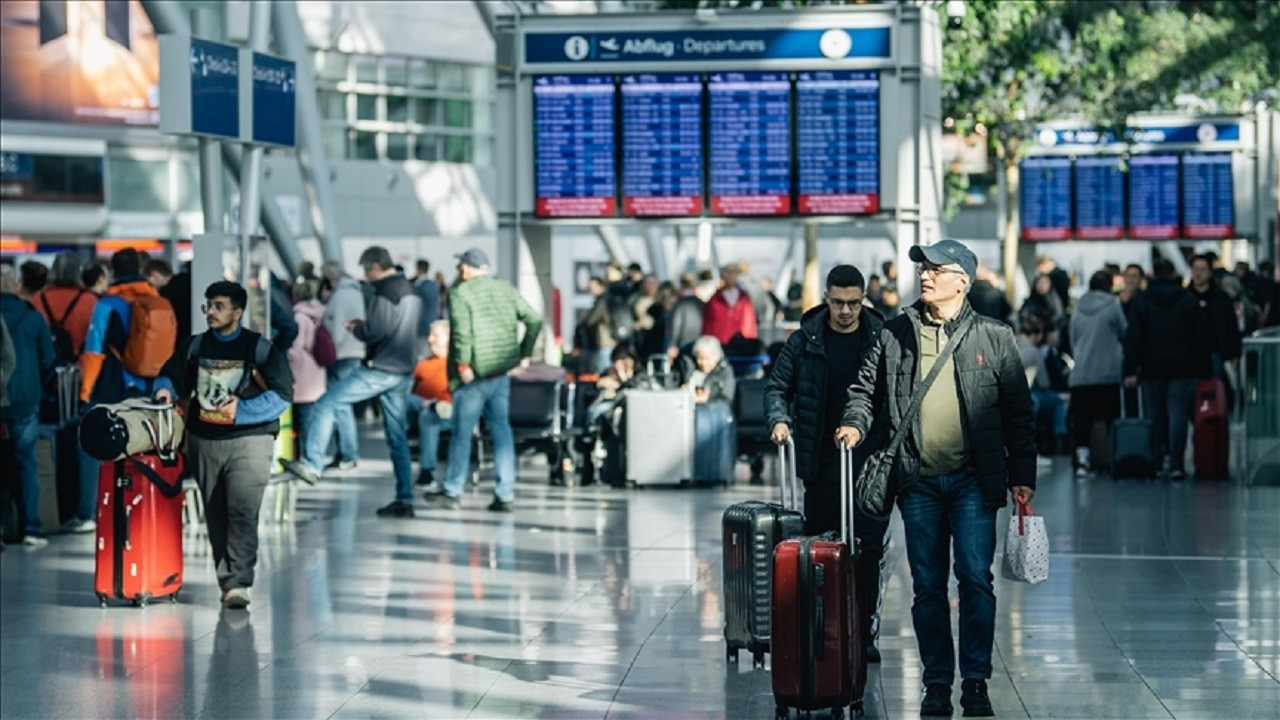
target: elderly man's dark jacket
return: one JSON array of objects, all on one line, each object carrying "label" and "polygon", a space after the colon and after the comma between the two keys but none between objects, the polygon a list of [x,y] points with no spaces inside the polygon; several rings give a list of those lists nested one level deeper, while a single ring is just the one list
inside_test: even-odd
[{"label": "elderly man's dark jacket", "polygon": [[[1001,322],[977,314],[967,302],[961,311],[943,326],[948,338],[953,338],[960,325],[972,317],[975,322],[954,352],[953,359],[970,457],[969,465],[977,472],[986,506],[995,509],[1007,504],[1007,488],[1017,486],[1036,487],[1036,456],[1032,404],[1025,374],[1012,330]],[[915,387],[922,379],[919,363],[919,341],[923,303],[917,302],[900,316],[887,322],[850,392],[843,424],[858,429],[877,450],[886,446],[909,408]],[[921,423],[918,413],[912,428],[907,433],[884,491],[891,496],[903,493],[919,479]]]},{"label": "elderly man's dark jacket", "polygon": [[[790,426],[795,441],[797,474],[806,480],[815,480],[818,476],[819,441],[833,442],[834,428],[823,428],[827,392],[827,356],[824,345],[824,334],[829,316],[829,310],[825,304],[811,309],[802,316],[800,328],[788,337],[769,375],[764,396],[766,426],[771,429],[777,422]],[[865,362],[884,324],[882,317],[874,308],[863,306],[860,321],[866,327],[867,339],[859,356],[847,360],[856,365]],[[854,455],[855,469],[869,448],[865,443]]]}]

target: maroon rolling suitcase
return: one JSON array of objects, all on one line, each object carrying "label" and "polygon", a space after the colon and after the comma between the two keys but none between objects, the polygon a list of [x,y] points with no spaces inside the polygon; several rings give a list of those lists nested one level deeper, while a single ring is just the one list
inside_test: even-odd
[{"label": "maroon rolling suitcase", "polygon": [[772,683],[778,719],[789,717],[791,708],[806,711],[830,709],[833,717],[844,718],[844,708],[851,706],[854,712],[860,714],[867,673],[865,638],[861,638],[856,587],[858,549],[853,530],[851,456],[847,450],[841,455],[841,504],[842,528],[839,538],[832,533],[783,541],[774,552],[773,612],[771,626]]},{"label": "maroon rolling suitcase", "polygon": [[1228,409],[1225,386],[1220,379],[1205,379],[1199,385],[1196,392],[1193,416],[1194,438],[1194,463],[1197,480],[1214,479],[1228,480],[1229,440]]}]

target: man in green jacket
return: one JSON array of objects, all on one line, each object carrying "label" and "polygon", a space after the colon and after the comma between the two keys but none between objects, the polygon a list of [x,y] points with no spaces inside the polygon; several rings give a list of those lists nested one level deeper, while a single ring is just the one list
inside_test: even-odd
[{"label": "man in green jacket", "polygon": [[[490,277],[488,258],[483,251],[473,248],[457,256],[460,282],[448,295],[448,310],[451,327],[451,338],[447,365],[453,402],[453,423],[446,474],[442,493],[427,496],[428,502],[439,509],[458,509],[471,459],[471,436],[481,416],[485,417],[492,438],[497,476],[496,496],[488,509],[497,512],[511,512],[515,494],[516,454],[509,418],[510,378],[507,373],[517,367],[527,365],[544,321],[510,283]],[[519,333],[519,325],[524,325],[523,339]]]}]

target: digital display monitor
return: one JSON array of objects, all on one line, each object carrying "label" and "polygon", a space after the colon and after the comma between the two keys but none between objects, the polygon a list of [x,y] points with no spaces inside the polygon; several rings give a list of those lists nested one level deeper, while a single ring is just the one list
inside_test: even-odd
[{"label": "digital display monitor", "polygon": [[1022,200],[1022,239],[1032,241],[1068,240],[1071,236],[1071,160],[1067,157],[1028,157],[1021,164]]},{"label": "digital display monitor", "polygon": [[798,73],[796,83],[797,163],[798,167],[798,212],[804,215],[829,214],[865,214],[879,212],[879,77],[877,71],[822,71]]},{"label": "digital display monitor", "polygon": [[1231,154],[1222,152],[1212,153],[1187,152],[1182,157],[1183,225],[1183,236],[1187,238],[1225,239],[1234,235],[1234,205]]},{"label": "digital display monitor", "polygon": [[616,215],[615,83],[611,75],[538,76],[534,79],[535,155],[535,215],[545,218],[592,217],[610,217]]},{"label": "digital display monitor", "polygon": [[714,215],[741,216],[770,216],[789,215],[791,210],[790,101],[790,80],[784,72],[750,72],[746,73],[713,73],[708,77],[710,170],[709,175],[710,212]]},{"label": "digital display monitor", "polygon": [[1129,193],[1130,201],[1129,220],[1130,236],[1139,239],[1169,239],[1177,237],[1179,229],[1178,174],[1178,155],[1169,153],[1132,155],[1129,160]]},{"label": "digital display monitor", "polygon": [[1124,177],[1119,156],[1077,156],[1074,166],[1075,190],[1075,237],[1082,240],[1105,239],[1120,239],[1124,237]]},{"label": "digital display monitor", "polygon": [[624,215],[636,217],[700,216],[703,210],[702,80],[697,74],[640,74],[621,77],[622,119],[622,194]]}]

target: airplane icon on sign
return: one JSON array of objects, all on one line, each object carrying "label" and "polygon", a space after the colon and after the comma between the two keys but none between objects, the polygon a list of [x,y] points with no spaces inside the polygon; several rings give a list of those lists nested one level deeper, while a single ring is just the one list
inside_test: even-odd
[{"label": "airplane icon on sign", "polygon": [[615,38],[609,38],[599,42],[600,47],[605,50],[615,52],[619,50],[618,40]]}]

